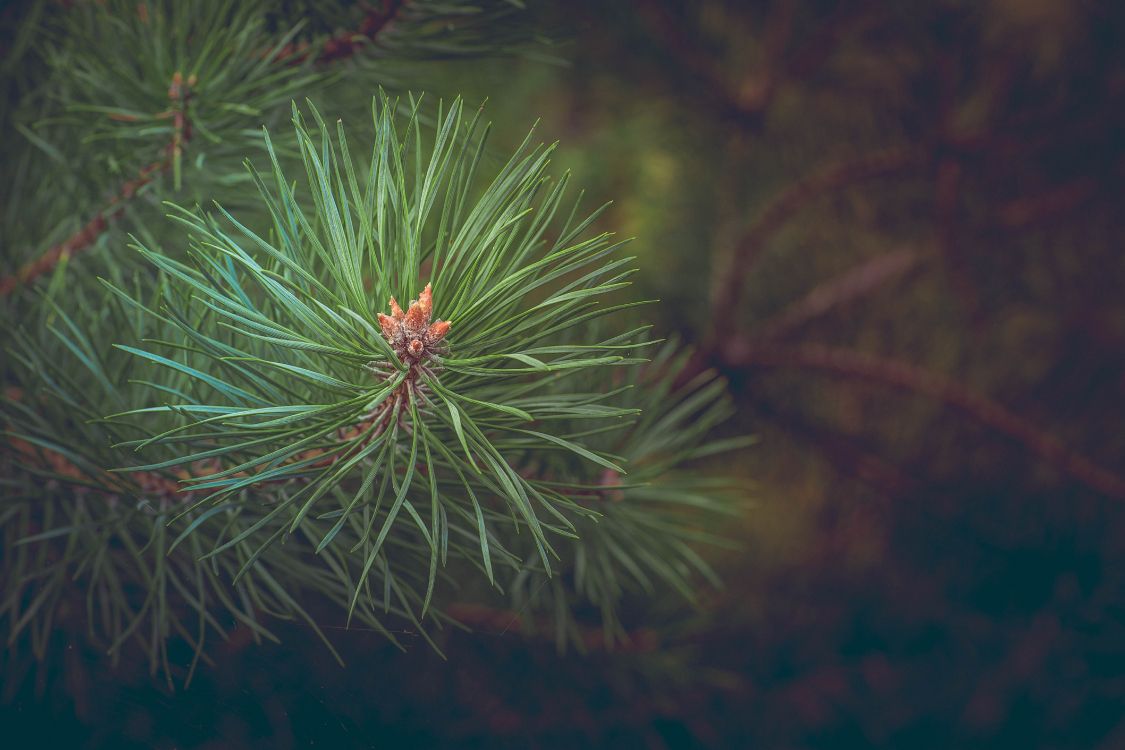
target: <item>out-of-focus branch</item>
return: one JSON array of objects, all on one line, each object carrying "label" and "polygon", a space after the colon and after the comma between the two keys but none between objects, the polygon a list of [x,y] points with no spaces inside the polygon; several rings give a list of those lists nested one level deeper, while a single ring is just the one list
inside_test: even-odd
[{"label": "out-of-focus branch", "polygon": [[152,180],[154,175],[170,166],[169,158],[144,166],[135,178],[125,183],[121,189],[110,201],[107,207],[100,212],[80,229],[62,242],[52,247],[37,258],[29,262],[13,273],[0,278],[0,296],[11,295],[20,285],[25,285],[42,275],[49,273],[65,257],[72,256],[89,248],[124,210],[123,204],[132,198],[140,188]]},{"label": "out-of-focus branch", "polygon": [[727,326],[738,307],[747,275],[767,242],[791,217],[815,198],[841,190],[863,181],[902,173],[928,163],[930,148],[917,146],[902,146],[831,164],[796,182],[779,194],[763,211],[738,242],[724,265],[720,262],[720,269],[711,297],[711,319],[715,328],[711,331],[712,344],[728,332],[719,330],[719,326]]},{"label": "out-of-focus branch", "polygon": [[683,24],[661,0],[645,0],[636,4],[637,14],[652,36],[681,68],[701,82],[698,92],[723,116],[732,119],[747,129],[758,130],[780,86],[787,81],[808,78],[825,62],[846,34],[871,17],[869,10],[874,4],[867,1],[841,3],[793,53],[787,53],[793,30],[795,3],[786,1],[776,2],[762,29],[762,54],[755,69],[738,76],[728,75],[710,49],[700,40],[685,32]]},{"label": "out-of-focus branch", "polygon": [[818,28],[785,61],[783,73],[785,79],[790,80],[807,78],[820,68],[846,35],[853,33],[873,20],[875,16],[871,11],[878,8],[878,4],[870,0],[847,0],[839,3],[835,11],[828,15]]},{"label": "out-of-focus branch", "polygon": [[[650,33],[684,70],[702,82],[706,88],[707,96],[723,109],[730,109],[734,98],[714,57],[692,37],[684,32],[682,25],[660,0],[644,0],[636,5],[638,17],[647,27]],[[737,106],[732,107],[737,112]]]},{"label": "out-of-focus branch", "polygon": [[906,471],[879,456],[867,451],[853,440],[811,423],[799,414],[783,411],[769,399],[749,394],[748,397],[756,413],[777,424],[787,433],[811,444],[817,448],[825,460],[842,476],[849,477],[876,489],[884,495],[893,498],[907,495],[917,489],[920,483],[918,477],[909,475]]},{"label": "out-of-focus branch", "polygon": [[[553,621],[530,620],[523,614],[510,610],[493,608],[483,604],[454,602],[445,608],[445,613],[462,624],[478,629],[502,635],[510,631],[522,629],[530,624],[535,634],[553,634]],[[626,638],[618,642],[608,643],[602,628],[578,626],[582,645],[588,651],[611,650],[626,652],[650,653],[659,647],[659,638],[653,630],[643,628],[628,634]]]},{"label": "out-of-focus branch", "polygon": [[185,81],[178,70],[173,76],[168,92],[170,108],[154,116],[158,119],[171,118],[173,123],[171,141],[165,146],[163,157],[142,167],[135,177],[125,182],[98,214],[64,241],[54,246],[13,273],[0,278],[0,296],[8,296],[18,288],[51,271],[65,258],[89,249],[114,221],[123,214],[127,203],[158,174],[172,168],[178,178],[183,150],[192,138],[192,129],[187,107],[192,94],[192,87],[197,83],[192,75]]},{"label": "out-of-focus branch", "polygon": [[850,349],[813,345],[756,345],[743,341],[741,346],[731,347],[722,354],[726,365],[742,368],[795,368],[820,371],[839,376],[866,380],[940,401],[986,426],[1023,444],[1033,453],[1058,470],[1098,493],[1118,499],[1125,499],[1125,479],[1064,445],[1059,439],[989,398],[950,378],[899,360],[870,355]]},{"label": "out-of-focus branch", "polygon": [[[71,236],[51,248],[13,273],[0,277],[0,297],[12,294],[16,289],[53,270],[64,257],[69,257],[88,249],[124,211],[124,205],[158,174],[172,168],[179,182],[179,168],[183,151],[192,136],[191,122],[187,115],[187,104],[196,81],[183,79],[177,71],[169,88],[170,108],[156,117],[172,117],[173,132],[164,157],[143,167],[134,178],[124,183],[101,211]],[[353,56],[363,45],[372,43],[400,14],[408,0],[385,0],[380,9],[369,9],[358,30],[340,33],[325,41],[316,56],[316,63],[327,63]],[[304,42],[284,48],[274,58],[275,63],[300,64],[312,53],[308,44]]]},{"label": "out-of-focus branch", "polygon": [[755,328],[753,334],[755,340],[776,340],[793,331],[806,323],[878,289],[887,283],[907,273],[918,265],[921,259],[917,252],[910,250],[900,250],[876,257],[816,286],[807,294]]},{"label": "out-of-focus branch", "polygon": [[287,45],[276,56],[275,61],[291,65],[301,64],[313,56],[316,63],[324,64],[351,57],[359,51],[363,46],[371,44],[400,14],[406,4],[406,0],[384,0],[379,8],[368,8],[358,30],[342,32],[330,37],[321,44],[318,51],[307,41]]},{"label": "out-of-focus branch", "polygon": [[999,223],[1006,228],[1019,229],[1025,228],[1041,222],[1048,221],[1077,208],[1097,194],[1102,185],[1095,177],[1085,176],[1052,187],[1040,193],[1011,200],[1001,205],[996,213]]}]

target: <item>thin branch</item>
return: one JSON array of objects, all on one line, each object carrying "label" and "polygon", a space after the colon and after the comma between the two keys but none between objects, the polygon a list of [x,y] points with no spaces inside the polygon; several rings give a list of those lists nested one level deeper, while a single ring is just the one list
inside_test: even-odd
[{"label": "thin branch", "polygon": [[[178,71],[169,89],[170,111],[161,115],[173,118],[173,134],[164,158],[144,166],[133,179],[127,181],[98,214],[73,234],[15,272],[0,278],[0,297],[8,296],[18,288],[53,270],[62,259],[89,249],[117,218],[124,213],[124,205],[158,174],[172,168],[179,182],[179,166],[184,148],[193,135],[186,107],[194,81],[190,79],[185,84]],[[358,31],[341,33],[326,40],[316,58],[317,63],[327,63],[350,57],[366,44],[372,43],[398,16],[406,4],[406,0],[386,0],[381,10],[372,9],[367,12]],[[275,58],[275,62],[298,65],[308,57],[308,43],[282,49]]]},{"label": "thin branch", "polygon": [[370,9],[366,15],[358,32],[342,34],[327,40],[316,62],[325,63],[349,57],[365,44],[371,44],[395,19],[406,4],[404,0],[385,0],[382,10]]},{"label": "thin branch", "polygon": [[1010,200],[999,207],[996,212],[999,225],[1012,229],[1022,229],[1052,220],[1063,214],[1076,209],[1095,196],[1102,185],[1096,177],[1085,176],[1052,187],[1040,193]]},{"label": "thin branch", "polygon": [[164,171],[171,165],[171,157],[144,166],[135,178],[125,183],[119,191],[98,214],[70,237],[46,251],[42,255],[26,264],[14,273],[0,278],[0,296],[8,296],[21,286],[29,283],[40,276],[51,272],[64,257],[70,257],[90,248],[112,222],[124,212],[124,204],[134,196],[140,188],[149,183],[157,173]]},{"label": "thin branch", "polygon": [[726,353],[728,364],[745,368],[795,368],[817,370],[839,376],[866,380],[938,400],[983,424],[1025,445],[1030,451],[1061,472],[1099,493],[1117,499],[1125,499],[1125,479],[1064,445],[1059,439],[991,399],[948,377],[899,360],[875,356],[849,349],[812,345],[790,346],[756,346],[744,343],[741,350]]},{"label": "thin branch", "polygon": [[891,281],[907,273],[918,265],[921,259],[917,252],[910,250],[900,250],[875,257],[843,273],[816,286],[807,294],[755,328],[753,334],[755,340],[778,339],[808,322],[874,291]]},{"label": "thin branch", "polygon": [[143,166],[135,177],[125,182],[104,208],[92,219],[64,241],[54,246],[13,273],[0,278],[0,297],[11,295],[18,287],[28,284],[40,276],[49,273],[64,259],[89,249],[114,221],[124,213],[125,205],[158,174],[172,168],[179,182],[179,167],[184,149],[192,137],[192,127],[187,108],[192,95],[192,87],[197,83],[193,75],[185,81],[178,70],[173,76],[168,91],[169,109],[156,115],[157,118],[171,118],[173,123],[171,141],[165,146],[163,158]]},{"label": "thin branch", "polygon": [[[739,241],[718,277],[712,296],[712,320],[715,326],[725,325],[739,306],[746,277],[769,239],[786,224],[791,217],[816,198],[841,190],[866,180],[898,174],[925,164],[931,151],[929,147],[901,146],[832,164],[796,182],[779,194],[764,210]],[[724,332],[714,329],[711,338],[716,341]]]},{"label": "thin branch", "polygon": [[[406,0],[384,0],[381,9],[369,8],[358,30],[342,32],[326,39],[315,54],[314,63],[325,64],[352,57],[365,46],[375,42],[378,37],[400,14],[406,4]],[[292,43],[283,48],[276,57],[274,61],[290,65],[298,65],[308,60],[313,53],[312,46],[309,42],[303,41],[298,43]]]},{"label": "thin branch", "polygon": [[657,0],[644,0],[636,5],[637,18],[647,26],[650,33],[675,60],[681,68],[700,81],[706,86],[705,92],[720,108],[737,113],[738,108],[720,69],[710,52],[692,37],[684,33],[682,22],[673,15],[665,5]]},{"label": "thin branch", "polygon": [[807,78],[822,66],[846,35],[853,33],[876,18],[871,11],[878,9],[878,4],[872,0],[845,0],[826,18],[820,26],[786,61],[783,73],[785,79],[794,80]]},{"label": "thin branch", "polygon": [[645,0],[636,5],[637,15],[653,37],[679,66],[703,85],[697,91],[725,117],[732,119],[748,130],[757,130],[763,125],[765,115],[782,84],[811,76],[829,57],[847,33],[853,31],[873,16],[869,11],[876,5],[868,0],[841,3],[793,54],[785,54],[792,38],[795,4],[786,0],[774,4],[773,11],[765,21],[761,37],[763,51],[756,69],[742,76],[740,81],[731,80],[710,48],[699,39],[684,32],[684,24],[660,0]]},{"label": "thin branch", "polygon": [[[544,636],[549,634],[553,637],[554,621],[546,618],[530,618],[512,610],[493,608],[484,604],[455,602],[445,607],[445,613],[463,625],[501,635],[530,626],[530,632],[536,635]],[[576,624],[577,635],[586,651],[602,651],[611,650],[621,652],[650,653],[659,649],[659,638],[655,631],[645,628],[627,633],[624,638],[612,642],[608,641],[603,628]]]}]

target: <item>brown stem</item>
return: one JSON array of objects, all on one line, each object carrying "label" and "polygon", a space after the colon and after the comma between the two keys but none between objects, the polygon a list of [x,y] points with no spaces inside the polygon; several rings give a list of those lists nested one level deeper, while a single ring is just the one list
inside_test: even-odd
[{"label": "brown stem", "polygon": [[104,208],[81,228],[65,240],[51,248],[13,273],[0,278],[0,297],[10,295],[18,288],[51,271],[64,259],[89,249],[114,221],[124,213],[125,204],[135,196],[141,188],[153,180],[158,173],[173,167],[177,173],[183,150],[192,137],[191,123],[187,113],[187,105],[192,95],[191,88],[197,83],[193,75],[185,82],[178,70],[173,76],[168,92],[170,108],[156,117],[171,117],[173,124],[172,138],[164,149],[164,157],[142,167],[135,177],[125,182]]},{"label": "brown stem", "polygon": [[0,296],[8,296],[18,288],[53,270],[62,259],[89,249],[114,220],[124,212],[124,204],[129,200],[158,173],[171,166],[171,156],[149,164],[139,171],[136,177],[126,182],[118,192],[97,215],[64,241],[52,247],[37,258],[27,263],[14,273],[0,278]]},{"label": "brown stem", "polygon": [[869,0],[842,3],[790,56],[786,54],[793,32],[795,3],[785,0],[775,3],[772,12],[765,21],[761,39],[763,51],[755,69],[743,75],[739,81],[731,80],[720,61],[702,40],[684,31],[684,23],[660,0],[644,0],[636,4],[637,15],[649,32],[681,69],[699,81],[698,91],[722,116],[732,119],[747,131],[759,130],[778,90],[785,82],[810,76],[826,61],[845,34],[871,18]]},{"label": "brown stem", "polygon": [[836,10],[831,13],[820,26],[789,58],[785,64],[784,77],[789,80],[807,78],[821,67],[847,34],[852,33],[876,19],[872,11],[878,9],[878,4],[870,0],[846,0],[838,5]]},{"label": "brown stem", "polygon": [[931,149],[915,146],[902,146],[832,164],[796,182],[774,198],[740,239],[717,279],[712,297],[711,319],[716,327],[711,333],[712,345],[728,333],[717,328],[728,323],[739,306],[746,277],[767,242],[798,211],[817,197],[841,190],[861,181],[897,174],[925,164]]},{"label": "brown stem", "polygon": [[892,280],[905,274],[918,265],[921,256],[910,250],[900,250],[876,257],[816,286],[806,295],[760,325],[755,327],[753,335],[754,340],[778,339],[810,321],[876,290]]},{"label": "brown stem", "polygon": [[1085,176],[1052,187],[1040,193],[1011,200],[1001,205],[996,212],[998,223],[1005,228],[1021,229],[1048,221],[1077,208],[1095,196],[1101,187],[1099,180],[1091,176]]},{"label": "brown stem", "polygon": [[731,103],[734,98],[713,56],[691,36],[685,33],[682,22],[675,17],[660,0],[643,0],[636,5],[637,16],[657,42],[675,59],[680,68],[705,84],[708,96],[723,108],[738,108]]},{"label": "brown stem", "polygon": [[938,400],[989,427],[1016,440],[1053,467],[1096,492],[1117,499],[1125,499],[1125,479],[1064,445],[1060,440],[1002,405],[950,378],[899,360],[870,355],[853,350],[816,345],[786,346],[755,346],[744,344],[741,350],[726,353],[728,364],[746,368],[765,367],[787,367],[816,370],[844,377],[863,379]]},{"label": "brown stem", "polygon": [[[190,483],[205,481],[221,468],[215,459],[194,462],[190,466],[170,473],[147,471],[126,472],[132,485],[122,481],[121,475],[101,470],[91,476],[60,453],[38,446],[16,437],[8,437],[6,446],[24,462],[35,465],[56,480],[71,483],[107,495],[136,491],[158,499],[161,503],[190,502],[195,491]],[[309,464],[309,468],[323,468],[348,459],[388,429],[402,414],[411,383],[405,381],[395,393],[393,401],[384,401],[381,406],[352,425],[337,430],[338,446],[347,448],[328,451],[317,447],[299,453],[292,458],[292,463],[299,463],[324,456]],[[17,389],[9,389],[7,397],[18,400],[24,395]],[[244,471],[231,476],[241,478],[250,475]],[[90,487],[90,481],[103,486]],[[275,479],[262,482],[285,481]]]},{"label": "brown stem", "polygon": [[[67,239],[51,248],[13,273],[0,277],[0,297],[8,296],[18,288],[53,270],[62,259],[89,249],[95,242],[124,211],[123,204],[133,197],[139,189],[151,181],[157,173],[173,168],[177,169],[184,149],[192,136],[192,130],[186,107],[194,81],[190,79],[185,83],[177,71],[169,88],[170,110],[160,116],[170,116],[173,121],[173,133],[170,142],[165,148],[165,157],[142,168],[136,177],[126,182],[103,209],[92,219]],[[382,10],[369,9],[358,31],[341,33],[326,40],[316,59],[317,63],[326,63],[352,56],[363,44],[371,42],[391,24],[406,4],[406,0],[385,0]],[[275,56],[275,62],[298,64],[309,56],[308,48],[290,45]]]},{"label": "brown stem", "polygon": [[[543,618],[530,619],[519,612],[505,609],[496,609],[484,604],[454,602],[445,608],[446,614],[465,625],[503,635],[511,631],[521,629],[530,624],[533,633],[540,635],[553,633],[554,621]],[[611,650],[648,653],[659,649],[659,638],[653,630],[643,628],[627,633],[621,641],[608,642],[602,628],[577,625],[578,636],[587,651]]]},{"label": "brown stem", "polygon": [[806,422],[796,415],[783,413],[767,399],[757,397],[753,401],[756,411],[777,424],[786,432],[815,446],[823,457],[839,475],[852,478],[874,488],[889,498],[905,497],[919,489],[918,477],[912,476],[899,467],[875,454],[866,451],[852,440]]},{"label": "brown stem", "polygon": [[[384,0],[381,9],[369,8],[358,30],[342,32],[328,38],[315,53],[314,62],[324,64],[351,57],[365,45],[372,43],[399,15],[406,4],[406,0]],[[309,42],[300,42],[281,48],[274,61],[290,65],[298,65],[308,60],[314,53]]]}]

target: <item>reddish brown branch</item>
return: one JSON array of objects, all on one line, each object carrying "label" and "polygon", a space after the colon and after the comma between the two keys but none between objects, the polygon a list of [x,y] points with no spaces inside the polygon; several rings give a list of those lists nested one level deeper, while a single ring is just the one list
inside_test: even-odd
[{"label": "reddish brown branch", "polygon": [[170,167],[171,157],[144,166],[135,178],[126,182],[103,210],[67,239],[51,248],[34,260],[29,262],[15,272],[0,278],[0,296],[10,295],[18,288],[51,271],[65,257],[70,257],[91,247],[112,222],[124,212],[124,204],[134,196],[140,188],[149,183],[157,173]]},{"label": "reddish brown branch", "polygon": [[870,0],[847,0],[838,5],[836,10],[829,15],[820,26],[786,61],[783,73],[786,79],[803,79],[811,75],[822,66],[846,35],[853,33],[870,23],[875,17],[871,11],[879,6]]},{"label": "reddish brown branch", "polygon": [[[712,296],[712,319],[719,326],[730,320],[740,301],[746,277],[768,240],[785,225],[790,218],[815,198],[844,189],[862,181],[902,173],[926,163],[930,149],[916,146],[892,148],[872,154],[832,164],[798,181],[783,191],[768,205],[738,242],[717,280]],[[713,342],[725,333],[715,329],[712,333]]]},{"label": "reddish brown branch", "polygon": [[124,213],[125,204],[130,200],[159,173],[178,165],[184,148],[192,136],[191,122],[187,114],[187,106],[192,95],[191,88],[196,82],[193,75],[185,82],[180,72],[175,72],[168,90],[170,109],[153,116],[158,119],[169,117],[173,120],[173,133],[162,158],[142,167],[134,178],[127,180],[97,215],[64,241],[54,246],[13,273],[0,278],[0,296],[10,295],[18,288],[51,271],[64,259],[89,249],[114,221]]},{"label": "reddish brown branch", "polygon": [[816,345],[790,346],[753,346],[746,343],[741,350],[727,353],[727,364],[746,368],[767,367],[787,367],[816,370],[839,376],[866,380],[938,400],[983,424],[1025,445],[1030,451],[1061,472],[1101,494],[1118,499],[1125,499],[1125,479],[1066,446],[1058,439],[1002,405],[950,378],[902,361],[865,354],[854,350]]},{"label": "reddish brown branch", "polygon": [[[450,617],[467,626],[501,635],[530,627],[532,633],[539,635],[553,635],[554,621],[543,618],[530,618],[512,610],[493,608],[483,604],[471,603],[451,603],[445,610]],[[608,641],[602,628],[576,625],[578,637],[586,651],[616,650],[614,651],[648,653],[659,649],[659,636],[653,631],[645,627],[629,633],[619,641]]]},{"label": "reddish brown branch", "polygon": [[905,274],[918,265],[920,258],[916,252],[909,250],[901,250],[876,257],[848,270],[842,274],[818,285],[803,297],[755,328],[753,335],[754,340],[776,339],[798,328],[806,323],[878,289],[888,282]]},{"label": "reddish brown branch", "polygon": [[[0,297],[12,294],[16,289],[53,270],[64,257],[69,257],[88,249],[124,211],[123,204],[130,199],[159,172],[178,167],[184,149],[192,137],[191,121],[187,114],[187,105],[195,80],[184,81],[178,71],[174,76],[168,92],[171,108],[155,117],[172,117],[173,133],[164,158],[143,167],[136,177],[126,182],[101,211],[72,235],[13,273],[0,277]],[[370,9],[365,16],[358,31],[341,33],[326,40],[316,58],[320,64],[350,57],[364,45],[373,42],[396,18],[406,4],[406,0],[385,0],[382,9]],[[308,58],[309,52],[308,43],[284,47],[275,58],[276,63],[298,64]],[[127,116],[110,115],[114,119],[127,119]]]},{"label": "reddish brown branch", "polygon": [[1020,229],[1053,219],[1060,215],[1077,208],[1096,195],[1102,185],[1095,177],[1085,176],[1050,188],[1037,194],[1012,200],[1000,206],[996,213],[999,223],[1006,228]]},{"label": "reddish brown branch", "polygon": [[661,0],[646,0],[636,4],[637,14],[651,35],[683,70],[703,84],[699,91],[723,116],[731,118],[747,129],[758,129],[779,88],[786,82],[810,76],[826,61],[845,35],[870,18],[870,2],[844,2],[791,54],[786,53],[793,34],[795,3],[785,0],[775,3],[772,12],[764,22],[761,37],[762,55],[755,69],[737,78],[728,74],[707,43],[684,31],[684,24]]},{"label": "reddish brown branch", "polygon": [[682,69],[705,84],[720,104],[727,106],[732,98],[727,84],[718,65],[709,52],[690,36],[684,33],[682,22],[677,19],[660,0],[644,0],[636,5],[638,19],[645,23],[654,38],[676,61]]},{"label": "reddish brown branch", "polygon": [[276,54],[275,61],[291,65],[297,65],[305,62],[315,54],[314,62],[324,64],[351,57],[363,47],[374,42],[377,38],[400,14],[406,4],[406,0],[384,0],[380,9],[369,8],[358,30],[341,32],[325,40],[318,51],[314,51],[309,42],[305,41],[287,45]]}]

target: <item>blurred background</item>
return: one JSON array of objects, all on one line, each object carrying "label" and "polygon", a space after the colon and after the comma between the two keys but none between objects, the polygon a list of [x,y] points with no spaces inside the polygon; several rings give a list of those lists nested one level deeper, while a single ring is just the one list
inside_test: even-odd
[{"label": "blurred background", "polygon": [[695,369],[716,368],[728,378],[740,411],[730,434],[752,432],[760,441],[730,466],[752,486],[752,503],[730,535],[738,547],[710,552],[727,585],[690,611],[672,598],[637,603],[626,617],[637,629],[625,648],[558,655],[551,639],[511,633],[504,620],[467,612],[479,632],[448,635],[445,662],[421,643],[402,655],[373,633],[336,632],[348,669],[340,670],[302,628],[282,629],[282,646],[249,647],[234,641],[185,693],[166,694],[153,687],[141,662],[102,674],[71,643],[66,684],[42,679],[46,699],[20,695],[8,712],[73,746],[156,747],[910,747],[1125,747],[1125,209],[1125,3],[1064,0],[748,1],[570,0],[539,5],[540,26],[564,41],[551,51],[566,63],[511,59],[435,66],[429,90],[487,100],[498,150],[519,142],[535,117],[540,138],[563,141],[555,163],[573,170],[592,204],[615,199],[601,224],[636,239],[637,295],[661,300],[647,310],[662,335],[678,335],[697,348]]}]

